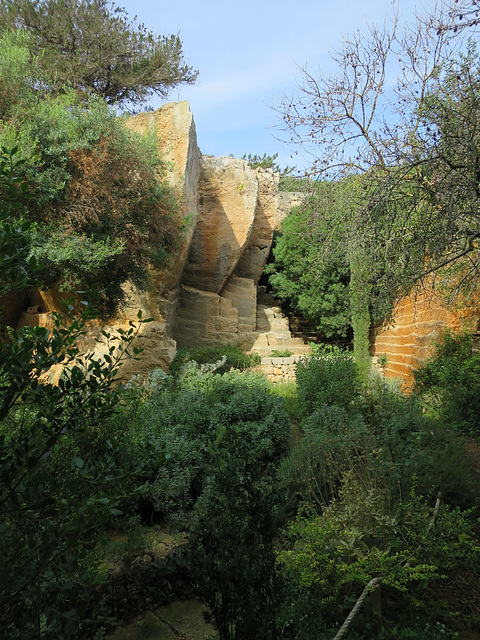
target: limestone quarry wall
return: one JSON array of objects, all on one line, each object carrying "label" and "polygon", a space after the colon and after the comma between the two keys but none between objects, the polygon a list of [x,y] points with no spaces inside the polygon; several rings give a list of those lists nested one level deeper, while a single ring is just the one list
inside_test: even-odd
[{"label": "limestone quarry wall", "polygon": [[372,338],[372,353],[375,362],[381,356],[386,356],[387,361],[384,373],[387,378],[400,378],[408,387],[413,381],[413,371],[420,366],[431,353],[433,344],[441,332],[447,328],[457,331],[466,330],[474,332],[478,319],[478,313],[476,304],[466,305],[460,310],[446,307],[439,296],[430,289],[426,288],[417,294],[405,298],[398,305],[394,318],[388,326],[377,328],[374,332]]},{"label": "limestone quarry wall", "polygon": [[210,344],[214,342],[229,342],[248,350],[254,345],[257,320],[257,285],[266,263],[272,242],[277,216],[278,175],[262,169],[252,170],[245,161],[228,157],[216,158],[207,156],[201,158],[198,191],[198,219],[183,273],[173,335],[179,348]]},{"label": "limestone quarry wall", "polygon": [[[84,349],[93,349],[98,357],[107,349],[96,342],[103,329],[112,333],[117,327],[127,329],[131,321],[136,322],[138,310],[153,321],[142,326],[136,345],[144,349],[141,360],[129,362],[123,369],[124,377],[134,373],[144,374],[155,367],[168,368],[178,347],[211,343],[221,341],[240,345],[246,349],[253,345],[257,311],[257,286],[271,247],[273,232],[278,216],[278,175],[268,170],[252,170],[244,160],[203,156],[198,146],[194,120],[187,102],[166,104],[156,111],[140,114],[126,121],[128,127],[141,134],[152,133],[157,136],[159,151],[167,166],[167,178],[176,192],[186,225],[186,230],[175,253],[163,270],[151,270],[151,288],[143,293],[127,282],[124,286],[127,302],[108,322],[92,323],[83,344]],[[52,326],[51,311],[61,311],[65,293],[52,289],[31,291],[27,299],[9,303],[9,324]],[[25,310],[33,304],[37,310],[33,315]]]},{"label": "limestone quarry wall", "polygon": [[[95,342],[103,330],[112,331],[117,327],[128,328],[131,321],[135,321],[139,310],[154,321],[142,326],[136,345],[144,349],[141,360],[129,362],[122,372],[124,377],[137,373],[144,374],[158,366],[167,369],[178,348],[219,342],[229,342],[265,356],[280,348],[300,355],[310,350],[300,339],[292,340],[287,321],[273,302],[258,295],[258,284],[270,251],[274,231],[291,208],[301,203],[303,194],[278,193],[278,175],[269,170],[251,169],[245,161],[229,157],[219,158],[202,155],[198,147],[194,119],[187,102],[166,104],[156,111],[137,115],[128,121],[127,126],[140,133],[154,133],[158,139],[159,150],[168,167],[168,180],[176,191],[186,224],[186,230],[175,254],[164,269],[151,271],[152,287],[145,293],[126,283],[127,305],[107,323],[93,323],[84,344],[101,356],[103,348]],[[372,338],[373,359],[387,355],[385,375],[411,381],[413,371],[428,355],[431,343],[442,327],[473,328],[472,315],[454,313],[442,306],[438,299],[424,292],[416,298],[408,298],[399,305],[393,325],[376,330]],[[30,292],[28,298],[11,300],[6,306],[4,314],[10,324],[35,325],[51,326],[50,311],[61,310],[62,293],[56,290]],[[295,362],[265,363],[265,372],[273,379],[292,379]],[[38,311],[27,313],[27,307],[38,305]]]}]

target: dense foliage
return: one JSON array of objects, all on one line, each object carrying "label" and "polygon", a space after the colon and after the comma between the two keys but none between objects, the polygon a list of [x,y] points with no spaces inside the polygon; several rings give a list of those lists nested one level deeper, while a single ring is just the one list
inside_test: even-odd
[{"label": "dense foliage", "polygon": [[66,327],[58,317],[52,333],[41,327],[25,328],[18,332],[11,332],[9,342],[0,344],[0,464],[0,530],[3,550],[0,562],[1,589],[0,606],[0,630],[3,638],[70,638],[91,628],[105,612],[93,610],[89,592],[104,581],[99,566],[99,554],[107,526],[120,512],[119,505],[125,495],[134,491],[120,457],[121,432],[106,440],[100,429],[119,401],[113,385],[120,361],[126,356],[134,335],[134,328],[117,336],[104,336],[112,342],[103,361],[95,361],[90,354],[79,358],[77,341],[82,334],[89,312]]},{"label": "dense foliage", "polygon": [[[0,633],[3,638],[70,638],[98,623],[101,610],[93,611],[89,592],[104,581],[99,566],[99,543],[105,539],[105,526],[121,512],[118,508],[121,499],[134,490],[119,457],[120,432],[106,440],[101,428],[120,399],[113,386],[120,362],[129,355],[128,351],[135,334],[134,327],[115,336],[104,334],[106,354],[102,360],[94,360],[91,354],[79,356],[79,340],[85,331],[87,321],[93,317],[87,309],[79,319],[67,322],[58,315],[51,331],[43,327],[25,327],[17,332],[12,330],[0,342],[0,531],[2,552],[0,560]],[[0,208],[0,271],[2,275],[2,293],[31,284],[37,270],[35,262],[28,258],[28,247],[24,240],[30,226],[14,224],[10,218],[25,193],[15,177],[15,153],[5,151],[0,162],[2,185],[10,195],[10,201],[2,200]]]},{"label": "dense foliage", "polygon": [[[81,99],[73,89],[58,95],[52,95],[49,85],[30,50],[30,42],[24,34],[7,31],[0,38],[0,71],[3,87],[2,119],[0,123],[0,146],[17,149],[16,158],[18,179],[23,179],[25,192],[31,199],[19,202],[14,216],[17,221],[32,221],[27,235],[31,254],[43,265],[42,280],[46,286],[60,285],[65,289],[87,289],[92,286],[104,291],[103,307],[106,312],[112,311],[123,299],[121,284],[129,277],[140,287],[148,285],[148,265],[162,267],[180,232],[176,200],[165,179],[165,167],[158,156],[155,136],[143,137],[130,131],[100,98]],[[0,185],[2,199],[8,196],[7,191]]]},{"label": "dense foliage", "polygon": [[178,374],[182,368],[190,361],[194,361],[199,364],[217,363],[216,372],[221,373],[228,372],[231,368],[243,370],[261,363],[261,358],[256,354],[247,354],[238,347],[230,344],[218,344],[216,345],[206,346],[195,348],[187,347],[178,351],[170,366],[169,371],[174,376]]},{"label": "dense foliage", "polygon": [[[311,283],[318,277],[318,264],[328,266],[341,245],[350,270],[350,306],[356,356],[359,363],[368,359],[368,333],[373,320],[389,313],[390,302],[426,279],[437,276],[444,281],[444,292],[452,299],[469,292],[478,282],[479,252],[477,246],[479,234],[478,195],[478,86],[479,66],[474,41],[467,42],[468,28],[461,26],[461,18],[468,15],[470,28],[479,23],[473,17],[478,7],[476,2],[446,2],[405,25],[398,11],[381,27],[374,25],[345,37],[341,48],[331,54],[332,64],[328,70],[311,73],[305,66],[297,95],[285,98],[279,108],[282,118],[281,127],[291,140],[312,155],[312,179],[348,186],[331,232],[318,247],[318,257],[308,269]],[[323,232],[324,198],[313,195],[308,207],[317,213],[309,216],[305,242],[310,242]],[[348,192],[354,181],[357,187]]]},{"label": "dense foliage", "polygon": [[[257,374],[234,371],[218,374],[217,367],[223,364],[199,365],[193,361],[179,374],[175,383],[165,377],[136,409],[129,403],[120,419],[128,422],[132,448],[130,455],[143,462],[142,474],[146,483],[142,497],[177,527],[186,527],[189,532],[190,547],[189,556],[190,577],[198,594],[210,608],[220,638],[275,638],[275,593],[273,539],[277,531],[275,513],[279,498],[274,486],[275,466],[285,449],[289,433],[288,417],[280,399],[271,395],[265,379]],[[134,395],[143,391],[141,386],[130,390]]]},{"label": "dense foliage", "polygon": [[[478,360],[467,337],[446,335],[431,360],[417,373],[417,393],[407,397],[380,377],[360,375],[364,369],[348,352],[318,349],[298,364],[296,385],[272,388],[262,375],[245,370],[253,361],[232,346],[180,351],[168,375],[159,369],[116,388],[119,364],[129,353],[137,328],[104,337],[105,356],[99,360],[80,352],[90,312],[78,319],[55,317],[51,331],[37,327],[8,332],[0,342],[0,633],[5,640],[102,638],[116,624],[178,596],[194,595],[203,601],[220,640],[296,638],[302,640],[333,637],[362,593],[368,598],[348,627],[349,637],[356,640],[453,638],[458,613],[438,598],[440,585],[461,568],[463,577],[476,572],[480,555],[471,509],[472,489],[459,432],[478,433]],[[99,283],[99,269],[108,265],[111,281],[102,280],[108,309],[127,275],[141,283],[149,264],[161,265],[178,232],[170,191],[161,182],[162,168],[150,142],[129,134],[97,96],[78,94],[88,83],[59,88],[47,71],[55,53],[61,73],[83,56],[81,46],[69,61],[61,47],[38,50],[39,39],[24,17],[38,19],[55,34],[51,13],[56,3],[24,1],[3,6],[19,29],[2,31],[0,42],[0,294],[24,288],[40,278],[70,286]],[[362,178],[316,186],[314,199],[287,220],[273,273],[288,299],[315,317],[325,333],[340,334],[353,322],[357,355],[365,356],[371,314],[392,294],[381,290],[384,284],[414,278],[429,247],[433,269],[449,241],[463,256],[476,254],[476,63],[472,52],[445,67],[445,89],[426,83],[415,136],[409,138],[414,164],[378,162],[400,147],[384,145],[378,128],[364,157],[355,159],[356,170],[370,166]],[[104,3],[62,3],[58,29],[70,10],[80,11],[86,25],[120,26],[120,41],[138,41],[120,10],[117,24]],[[378,90],[386,79],[378,64],[380,49],[347,42],[346,69],[366,69]],[[158,522],[179,534],[181,543],[161,558],[151,544]],[[331,93],[313,106],[317,109],[331,107],[338,94]],[[359,64],[362,51],[374,56],[371,69]],[[275,158],[249,157],[249,162],[274,165]],[[440,227],[437,213],[452,208]],[[424,232],[441,232],[437,245]],[[461,622],[472,629],[479,623],[472,617]],[[386,43],[376,31],[373,43]]]},{"label": "dense foliage", "polygon": [[283,221],[280,233],[276,235],[273,249],[274,261],[267,265],[265,271],[269,276],[269,282],[275,296],[289,305],[299,313],[327,338],[346,338],[350,327],[351,317],[348,287],[349,283],[349,271],[348,258],[344,250],[339,247],[338,253],[322,256],[322,246],[336,222],[326,214],[321,224],[316,225],[315,234],[312,238],[312,211],[308,202],[293,212]]},{"label": "dense foliage", "polygon": [[467,434],[478,435],[480,428],[480,354],[472,352],[472,336],[468,334],[454,334],[446,331],[435,344],[434,352],[428,360],[415,372],[415,379],[416,391],[420,399],[427,409],[442,420],[449,424],[454,424]]},{"label": "dense foliage", "polygon": [[[44,330],[25,330],[4,347],[2,372],[4,407],[1,423],[4,501],[2,537],[11,551],[3,561],[2,578],[8,586],[2,612],[4,637],[67,638],[85,637],[139,611],[147,600],[155,604],[183,594],[195,595],[207,605],[220,638],[314,638],[332,635],[371,578],[378,578],[377,588],[371,595],[372,608],[364,605],[349,631],[355,638],[385,638],[396,628],[409,629],[410,638],[424,638],[426,629],[450,622],[424,589],[442,579],[453,567],[476,564],[479,551],[473,540],[471,515],[455,506],[469,504],[469,477],[454,428],[425,414],[414,396],[407,398],[381,380],[359,381],[351,355],[332,349],[302,360],[297,374],[302,437],[287,448],[290,431],[284,396],[294,393],[273,389],[261,375],[239,370],[222,371],[226,357],[210,363],[183,362],[170,376],[157,369],[145,379],[133,378],[119,394],[111,386],[116,367],[114,347],[103,365],[87,358],[82,368],[77,360],[76,335],[83,327],[75,323],[48,336]],[[183,542],[165,561],[157,558],[148,530],[159,518],[184,535]],[[56,387],[38,378],[38,372],[74,356],[76,360]],[[111,528],[128,533],[129,542],[105,551]],[[19,367],[28,367],[30,381],[19,388]],[[220,356],[221,347],[204,356],[205,362]],[[398,613],[409,609],[415,601],[415,617]],[[141,532],[137,516],[149,527]],[[449,630],[440,625],[437,632],[448,636]],[[131,334],[119,337],[130,342]]]},{"label": "dense foliage", "polygon": [[125,10],[106,0],[4,0],[0,6],[0,35],[11,27],[28,35],[32,53],[37,57],[39,66],[49,80],[51,89],[60,94],[68,86],[79,92],[99,95],[109,104],[131,105],[144,103],[153,95],[166,96],[171,88],[182,82],[193,83],[198,73],[184,63],[181,39],[177,35],[159,36],[147,30],[144,25],[129,20]]},{"label": "dense foliage", "polygon": [[[468,502],[469,482],[459,442],[453,428],[426,417],[414,397],[408,398],[378,380],[365,384],[356,383],[344,371],[350,356],[333,353],[321,363],[318,356],[302,361],[298,378],[298,393],[300,397],[317,399],[303,410],[303,438],[282,462],[278,473],[287,512],[296,515],[288,526],[278,556],[278,569],[284,580],[284,596],[279,615],[286,636],[307,639],[332,635],[369,582],[376,578],[377,584],[370,597],[373,613],[361,610],[349,630],[350,637],[390,637],[395,628],[409,628],[410,638],[422,638],[432,609],[439,613],[432,602],[422,604],[422,591],[428,583],[439,579],[452,567],[478,558],[478,548],[473,540],[469,515],[447,505]],[[413,599],[417,605],[417,623],[398,614]],[[447,503],[440,506],[439,490]]]}]

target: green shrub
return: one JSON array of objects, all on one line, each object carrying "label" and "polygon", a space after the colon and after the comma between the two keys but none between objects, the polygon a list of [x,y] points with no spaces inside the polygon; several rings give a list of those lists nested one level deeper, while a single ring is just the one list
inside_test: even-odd
[{"label": "green shrub", "polygon": [[144,393],[139,386],[140,402],[126,404],[123,415],[115,419],[128,426],[129,456],[141,461],[141,480],[147,483],[142,494],[155,510],[164,514],[175,527],[188,527],[190,544],[186,552],[192,581],[197,587],[197,593],[211,609],[220,638],[275,638],[275,588],[273,540],[275,536],[279,498],[274,482],[274,469],[285,450],[290,431],[283,400],[271,394],[269,384],[263,376],[249,372],[230,371],[221,375],[213,366],[190,363],[179,376],[175,390],[163,384],[156,391]]},{"label": "green shrub", "polygon": [[431,358],[415,372],[415,392],[427,408],[441,419],[456,427],[465,433],[478,435],[480,431],[480,354],[472,354],[472,337],[468,334],[455,334],[451,332],[445,332],[435,345],[435,351]]},{"label": "green shrub", "polygon": [[[204,490],[196,503],[191,525],[191,560],[194,579],[199,589],[199,595],[212,611],[212,621],[222,640],[231,640],[242,637],[246,640],[255,640],[259,637],[272,640],[276,638],[276,622],[278,597],[275,570],[274,541],[277,531],[277,513],[279,505],[279,496],[275,486],[271,454],[260,459],[246,432],[241,430],[238,435],[234,432],[230,447],[218,451]],[[225,436],[231,437],[227,430]]]},{"label": "green shrub", "polygon": [[220,361],[225,358],[224,362],[217,368],[217,373],[223,373],[228,371],[232,368],[242,370],[260,364],[261,359],[257,353],[246,354],[243,350],[236,346],[229,344],[219,344],[197,348],[187,347],[178,351],[170,366],[169,372],[173,377],[177,377],[181,369],[190,361],[194,361],[199,364],[213,364]]},{"label": "green shrub", "polygon": [[414,397],[407,397],[378,377],[369,382],[353,406],[349,408],[323,405],[302,420],[303,438],[292,447],[288,455],[280,464],[279,481],[285,496],[285,509],[288,514],[294,512],[300,499],[325,506],[338,493],[344,473],[353,468],[359,473],[364,469],[376,469],[386,484],[393,500],[400,501],[409,495],[414,477],[418,491],[433,500],[440,491],[446,502],[467,506],[472,503],[472,479],[465,458],[462,440],[455,431],[440,421],[431,419],[424,415]]},{"label": "green shrub", "polygon": [[425,414],[415,395],[406,396],[393,384],[388,384],[379,376],[371,378],[363,388],[361,398],[363,415],[372,437],[390,487],[391,493],[398,499],[403,499],[410,491],[412,477],[416,476],[418,489],[423,494],[434,498],[440,490],[444,499],[453,504],[468,505],[472,495],[472,479],[465,458],[462,440],[455,429],[443,421]]},{"label": "green shrub", "polygon": [[319,508],[328,505],[331,499],[337,496],[342,477],[352,466],[354,459],[357,468],[368,462],[369,454],[372,448],[372,438],[361,415],[351,415],[346,409],[336,406],[323,406],[301,422],[304,432],[303,438],[293,446],[287,456],[280,463],[278,473],[278,481],[284,496],[285,512],[290,515],[296,511],[299,502],[303,501],[317,504]]},{"label": "green shrub", "polygon": [[[105,292],[101,311],[111,313],[124,299],[123,283],[129,278],[140,288],[148,287],[150,266],[163,267],[182,230],[178,204],[174,193],[165,178],[166,168],[159,156],[155,132],[144,136],[129,130],[122,119],[101,99],[66,90],[59,95],[52,95],[28,49],[28,37],[7,32],[0,37],[0,109],[4,111],[0,125],[0,147],[17,148],[17,175],[23,179],[30,202],[20,201],[14,217],[36,223],[26,235],[32,255],[44,266],[40,278],[45,286],[59,285],[66,290],[95,288]],[[6,198],[8,193],[0,181],[0,199]]]},{"label": "green shrub", "polygon": [[302,358],[297,365],[297,386],[299,402],[302,414],[306,416],[323,405],[336,405],[340,407],[348,408],[357,397],[359,390],[354,359],[348,352],[337,351],[330,353],[316,353],[309,357]]},{"label": "green shrub", "polygon": [[[77,340],[85,331],[85,324],[91,317],[89,311],[66,327],[58,317],[54,329],[49,332],[44,327],[26,327],[18,332],[10,331],[10,342],[0,342],[0,527],[1,546],[0,573],[2,584],[0,596],[0,634],[2,638],[72,638],[81,633],[93,632],[100,621],[107,621],[108,613],[100,604],[92,604],[89,594],[104,582],[104,575],[100,569],[100,551],[105,540],[105,531],[122,512],[120,506],[127,496],[135,492],[132,476],[132,462],[125,458],[122,451],[122,430],[111,431],[107,439],[102,430],[103,425],[114,412],[120,397],[113,387],[120,360],[125,357],[134,336],[134,328],[116,336],[104,336],[111,346],[102,361],[96,361],[90,353],[80,357]],[[48,376],[59,365],[65,368],[56,385],[48,381]],[[116,354],[117,343],[125,350]]]},{"label": "green shrub", "polygon": [[298,400],[297,387],[295,379],[287,381],[272,383],[270,388],[272,394],[283,398],[285,403],[285,407],[291,418],[295,421],[299,421],[301,417],[300,408]]},{"label": "green shrub", "polygon": [[[306,199],[303,205],[293,210],[283,221],[281,231],[275,233],[273,252],[275,260],[266,266],[265,271],[276,297],[286,302],[327,338],[344,338],[351,332],[351,316],[348,287],[350,277],[348,261],[345,249],[342,243],[338,243],[338,248],[327,256],[323,254],[319,258],[319,247],[324,239],[331,237],[332,231],[342,225],[338,218],[339,212],[331,213],[325,206],[319,216],[312,199]],[[331,187],[319,181],[315,187],[327,194]],[[336,200],[332,193],[331,203]],[[312,235],[316,241],[312,243]]]},{"label": "green shrub", "polygon": [[117,420],[127,425],[131,451],[129,456],[142,462],[142,478],[150,483],[144,493],[155,509],[182,521],[193,507],[214,467],[218,456],[227,455],[239,460],[245,454],[261,468],[268,462],[278,459],[285,448],[289,435],[289,422],[282,398],[271,396],[269,385],[263,376],[249,372],[230,371],[222,375],[212,370],[202,371],[201,365],[191,364],[178,379],[175,391],[168,389],[168,384],[146,396],[140,385],[136,391],[141,397],[140,403],[130,400]]},{"label": "green shrub", "polygon": [[292,354],[291,350],[286,349],[284,350],[274,350],[270,353],[270,357],[281,358],[287,358],[291,356]]},{"label": "green shrub", "polygon": [[[432,507],[413,489],[407,500],[399,504],[392,503],[388,490],[378,475],[372,483],[365,478],[349,471],[344,477],[338,499],[332,501],[319,515],[314,508],[306,506],[289,526],[284,544],[278,553],[279,568],[286,580],[289,596],[282,618],[294,637],[309,640],[323,635],[328,636],[339,623],[338,615],[345,619],[354,601],[373,577],[382,577],[382,584],[376,590],[375,610],[386,622],[390,616],[396,617],[395,597],[403,598],[410,586],[424,588],[429,581],[440,576],[448,569],[461,564],[467,566],[478,558],[480,550],[474,539],[470,514],[444,506],[436,514],[434,527],[432,519]],[[374,636],[371,629],[372,615],[367,608],[353,625],[360,639]],[[305,611],[305,603],[317,600],[317,605],[309,611]],[[370,625],[365,625],[365,617],[370,619]]]}]

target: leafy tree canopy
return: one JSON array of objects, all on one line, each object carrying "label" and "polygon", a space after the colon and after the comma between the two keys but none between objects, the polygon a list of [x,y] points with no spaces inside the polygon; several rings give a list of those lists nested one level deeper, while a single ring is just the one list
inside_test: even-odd
[{"label": "leafy tree canopy", "polygon": [[[267,266],[266,271],[269,275],[269,281],[276,296],[287,302],[328,338],[336,337],[345,338],[350,326],[350,310],[348,290],[349,274],[348,258],[344,246],[338,246],[338,251],[324,254],[321,246],[327,241],[335,222],[332,210],[323,209],[321,216],[316,217],[317,211],[307,200],[304,205],[295,210],[283,222],[281,232],[276,237],[274,249],[274,262]],[[312,226],[315,226],[315,233],[312,238]],[[328,191],[328,186],[322,185],[324,191]]]},{"label": "leafy tree canopy", "polygon": [[[365,33],[357,32],[345,38],[341,49],[332,54],[333,72],[303,70],[303,81],[295,96],[286,97],[279,109],[289,142],[296,142],[314,158],[311,169],[313,176],[338,182],[355,177],[357,187],[350,194],[351,205],[343,208],[343,236],[351,271],[350,290],[354,334],[368,347],[369,311],[373,301],[388,309],[388,302],[446,267],[452,272],[448,290],[456,292],[478,279],[480,265],[478,197],[480,147],[478,143],[478,87],[479,67],[473,44],[466,52],[465,29],[458,29],[463,9],[470,8],[470,28],[474,27],[477,3],[445,0],[430,14],[421,15],[405,26],[401,21],[396,4],[390,21],[381,26],[371,25]],[[317,200],[318,215],[311,217],[310,235],[314,238],[324,202]],[[338,242],[336,234],[332,234],[332,242],[324,242],[323,252],[336,254]],[[368,361],[368,351],[365,347],[363,357]]]},{"label": "leafy tree canopy", "polygon": [[11,27],[27,32],[31,37],[31,49],[38,57],[39,64],[55,87],[61,91],[64,85],[69,85],[80,91],[94,93],[103,97],[108,104],[127,105],[143,104],[152,95],[166,96],[171,88],[180,83],[194,83],[198,73],[184,62],[182,43],[178,35],[159,36],[147,30],[145,26],[129,20],[125,10],[106,0],[5,0],[0,6],[0,33]]},{"label": "leafy tree canopy", "polygon": [[[0,122],[0,146],[9,149],[16,148],[15,161],[18,176],[29,199],[24,198],[9,215],[18,223],[27,220],[32,224],[22,234],[22,242],[28,245],[30,256],[34,256],[43,264],[42,283],[49,287],[59,283],[69,290],[95,288],[105,291],[104,312],[111,312],[123,299],[121,284],[130,277],[139,287],[148,285],[147,265],[162,267],[178,237],[181,227],[175,195],[164,179],[165,168],[158,155],[156,135],[141,136],[129,130],[104,100],[95,95],[81,96],[72,88],[53,96],[43,84],[37,58],[28,51],[29,37],[22,33],[9,30],[0,39],[0,106],[3,118]],[[0,199],[8,200],[9,192],[4,181],[0,180]]]}]

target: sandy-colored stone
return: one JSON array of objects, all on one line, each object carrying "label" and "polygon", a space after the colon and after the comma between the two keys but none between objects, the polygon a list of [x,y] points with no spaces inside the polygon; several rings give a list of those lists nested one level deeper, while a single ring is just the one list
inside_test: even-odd
[{"label": "sandy-colored stone", "polygon": [[199,184],[199,216],[184,272],[182,283],[198,289],[219,293],[236,266],[239,259],[248,243],[252,231],[257,203],[258,185],[256,174],[244,161],[231,158],[202,157]]},{"label": "sandy-colored stone", "polygon": [[252,232],[248,244],[235,269],[235,274],[240,277],[252,279],[257,285],[262,274],[271,248],[274,230],[278,225],[278,190],[279,176],[270,170],[256,169],[258,184],[258,200]]},{"label": "sandy-colored stone", "polygon": [[0,322],[4,322],[7,326],[16,327],[20,317],[30,304],[29,300],[26,294],[16,293],[10,293],[0,298]]},{"label": "sandy-colored stone", "polygon": [[256,286],[253,279],[241,278],[234,275],[229,278],[220,295],[223,299],[230,302],[232,307],[237,310],[237,314],[239,326],[238,330],[242,332],[250,332],[255,330],[256,326],[256,313],[257,309]]},{"label": "sandy-colored stone", "polygon": [[141,134],[154,133],[158,136],[158,148],[161,156],[167,164],[167,174],[170,184],[175,188],[181,186],[184,198],[191,197],[191,209],[195,208],[196,202],[195,194],[198,182],[198,164],[194,161],[192,156],[196,155],[198,160],[200,153],[197,143],[196,131],[192,113],[187,101],[166,103],[155,111],[138,114],[127,121],[128,128]]},{"label": "sandy-colored stone", "polygon": [[387,359],[387,363],[384,369],[384,373],[387,378],[400,378],[407,387],[413,383],[413,373],[431,353],[433,343],[443,329],[448,328],[455,330],[466,328],[472,329],[476,321],[475,306],[467,307],[460,313],[446,307],[438,296],[428,287],[418,294],[406,297],[397,304],[394,320],[388,326],[377,328],[374,334],[372,345],[372,356],[377,357],[385,355]]},{"label": "sandy-colored stone", "polygon": [[167,177],[172,187],[176,190],[181,206],[182,215],[186,223],[185,231],[175,253],[164,268],[151,272],[152,284],[150,291],[155,299],[149,306],[152,311],[158,308],[167,325],[169,334],[172,333],[181,280],[195,228],[198,210],[198,187],[200,168],[201,153],[198,147],[194,120],[187,101],[165,104],[155,111],[139,114],[127,121],[127,126],[140,133],[155,132],[158,137],[158,146],[160,154],[167,164]]},{"label": "sandy-colored stone", "polygon": [[178,348],[182,348],[188,346],[197,346],[201,344],[206,344],[212,340],[212,335],[214,332],[214,319],[219,317],[220,305],[220,297],[215,293],[209,291],[205,291],[184,285],[182,285],[179,297],[174,336],[177,342]]}]

